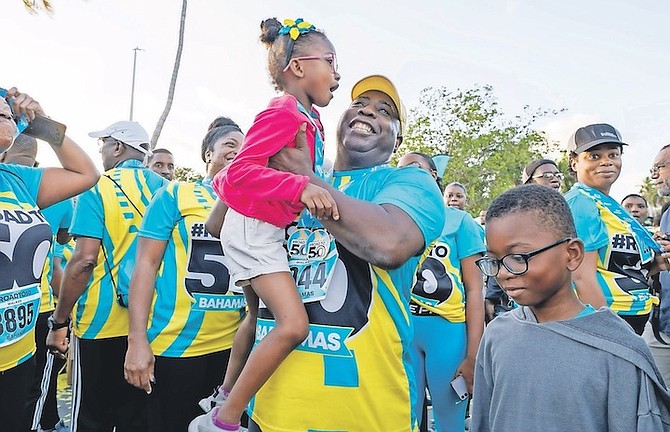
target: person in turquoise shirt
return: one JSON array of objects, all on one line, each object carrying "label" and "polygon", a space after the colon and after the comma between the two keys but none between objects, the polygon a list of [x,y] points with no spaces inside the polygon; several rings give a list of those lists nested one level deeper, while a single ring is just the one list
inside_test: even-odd
[{"label": "person in turquoise shirt", "polygon": [[571,137],[568,144],[571,170],[576,173],[577,183],[564,195],[572,213],[579,238],[584,242],[585,252],[584,261],[574,274],[574,281],[579,298],[595,307],[608,306],[630,325],[638,335],[642,334],[653,304],[659,300],[651,294],[647,278],[658,271],[664,260],[660,258],[660,248],[650,233],[615,200],[610,195],[610,189],[621,173],[624,143],[619,132],[609,124],[593,124],[578,129]]},{"label": "person in turquoise shirt", "polygon": [[[40,306],[40,282],[51,243],[51,228],[39,210],[84,191],[96,182],[99,175],[93,163],[84,151],[68,137],[64,136],[63,140],[50,140],[49,144],[58,158],[63,168],[36,168],[23,166],[0,163],[0,270],[0,315],[2,319],[0,327],[0,414],[3,430],[13,431],[22,430],[28,399],[28,393],[35,374],[36,328]],[[3,89],[0,95],[0,153],[7,151],[12,145],[19,131],[15,119],[24,116],[29,121],[33,121],[37,115],[43,116],[44,112],[39,103],[26,94],[12,88],[7,91]]]},{"label": "person in turquoise shirt", "polygon": [[[90,133],[90,137],[99,138],[100,152],[105,172],[95,186],[79,196],[70,232],[77,238],[75,251],[64,272],[59,298],[53,315],[55,324],[65,323],[73,316],[74,377],[72,415],[73,429],[110,430],[114,428],[127,431],[147,431],[145,414],[146,394],[127,383],[121,372],[127,345],[128,324],[127,293],[132,271],[135,266],[136,240],[143,216],[152,196],[167,180],[146,168],[141,162],[149,151],[149,136],[137,122],[120,121],[103,130]],[[47,337],[47,345],[61,353],[66,352],[68,345],[66,329],[55,325]],[[120,373],[109,373],[116,370]]]},{"label": "person in turquoise shirt", "polygon": [[246,303],[243,295],[229,292],[229,271],[225,264],[221,242],[203,229],[216,197],[211,185],[211,179],[231,162],[245,137],[237,124],[229,120],[207,133],[202,144],[202,158],[207,166],[207,176],[204,180],[190,183],[174,181],[154,194],[140,229],[136,266],[131,280],[128,347],[124,366],[127,382],[152,393],[148,405],[149,431],[165,431],[184,432],[190,422],[200,411],[198,400],[221,379],[228,365],[233,340],[242,320]]},{"label": "person in turquoise shirt", "polygon": [[[64,359],[55,356],[46,349],[46,338],[48,331],[47,320],[55,308],[54,303],[56,293],[51,284],[51,279],[54,269],[54,259],[53,252],[55,245],[68,239],[68,229],[70,225],[72,216],[72,208],[71,199],[67,199],[39,210],[50,226],[53,240],[42,275],[40,286],[41,292],[41,301],[36,328],[36,343],[37,349],[35,357],[36,363],[35,374],[27,402],[23,424],[23,429],[34,431],[41,427],[46,430],[64,427],[58,411],[56,392],[57,374],[65,363]],[[22,133],[15,140],[13,146],[0,155],[0,160],[5,163],[31,167],[35,167],[39,165],[36,160],[38,148],[38,144],[35,138]]]},{"label": "person in turquoise shirt", "polygon": [[[420,396],[428,389],[431,397],[436,431],[464,430],[467,402],[462,401],[450,386],[451,381],[460,375],[464,377],[468,393],[472,393],[475,359],[484,326],[484,314],[482,294],[483,280],[475,261],[485,253],[484,234],[480,226],[468,213],[447,205],[445,225],[439,238],[426,249],[417,268],[416,281],[413,286],[410,306],[415,332],[412,347],[412,360],[414,365],[418,396],[414,410],[418,418],[422,415],[425,400]],[[415,167],[431,173],[440,185],[436,166],[430,156],[417,152],[405,154],[398,162],[398,167]]]}]

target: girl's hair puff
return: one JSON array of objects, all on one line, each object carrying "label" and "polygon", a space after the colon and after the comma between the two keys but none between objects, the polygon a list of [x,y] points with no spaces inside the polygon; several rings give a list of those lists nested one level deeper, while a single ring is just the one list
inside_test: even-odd
[{"label": "girl's hair puff", "polygon": [[283,71],[287,64],[287,55],[289,58],[310,55],[309,46],[319,38],[322,40],[328,40],[325,34],[320,30],[314,30],[301,34],[294,42],[288,34],[278,35],[283,26],[276,18],[268,18],[261,22],[260,27],[261,31],[260,40],[268,50],[268,70],[273,84],[276,90],[280,91],[284,90],[283,76]]}]

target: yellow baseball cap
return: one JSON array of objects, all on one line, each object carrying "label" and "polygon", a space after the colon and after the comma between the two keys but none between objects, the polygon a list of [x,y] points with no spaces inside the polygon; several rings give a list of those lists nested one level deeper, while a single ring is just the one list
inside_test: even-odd
[{"label": "yellow baseball cap", "polygon": [[395,86],[390,79],[382,75],[371,75],[361,79],[352,87],[351,94],[351,99],[354,100],[365,92],[373,90],[379,91],[389,96],[392,100],[399,114],[400,128],[400,134],[404,136],[404,132],[406,124],[406,111],[401,99]]}]

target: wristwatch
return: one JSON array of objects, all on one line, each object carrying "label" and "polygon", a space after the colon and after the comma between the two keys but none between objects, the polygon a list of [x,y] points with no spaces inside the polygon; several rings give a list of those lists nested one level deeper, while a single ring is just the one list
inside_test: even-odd
[{"label": "wristwatch", "polygon": [[51,330],[56,330],[67,327],[70,325],[70,320],[69,316],[65,322],[61,323],[56,322],[55,318],[54,317],[52,313],[47,319],[47,327]]}]

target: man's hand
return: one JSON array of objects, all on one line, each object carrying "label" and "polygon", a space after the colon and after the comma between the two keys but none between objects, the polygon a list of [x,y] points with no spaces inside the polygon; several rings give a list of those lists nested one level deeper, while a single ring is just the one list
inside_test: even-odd
[{"label": "man's hand", "polygon": [[152,385],[155,381],[154,374],[154,370],[155,358],[149,344],[146,340],[134,343],[129,340],[128,348],[126,354],[124,365],[124,377],[128,383],[138,388],[142,389],[149,395],[152,391]]},{"label": "man's hand", "polygon": [[331,218],[334,220],[339,220],[339,212],[335,201],[330,193],[325,189],[308,182],[301,195],[300,200],[303,204],[305,204],[310,213],[319,220],[324,219]]},{"label": "man's hand", "polygon": [[659,232],[654,234],[654,238],[661,249],[661,253],[656,253],[654,257],[654,265],[650,271],[651,274],[655,274],[659,271],[666,271],[670,270],[670,239],[668,239],[667,234]]},{"label": "man's hand", "polygon": [[309,176],[313,173],[313,166],[310,151],[307,146],[306,133],[306,124],[302,124],[295,137],[295,148],[284,147],[276,154],[270,158],[269,166],[276,170]]},{"label": "man's hand", "polygon": [[65,355],[68,349],[69,341],[67,337],[67,327],[55,330],[50,330],[47,336],[46,341],[46,347],[53,355],[62,359],[65,359]]},{"label": "man's hand", "polygon": [[14,98],[12,102],[12,108],[15,115],[25,115],[29,121],[33,120],[37,114],[44,115],[44,111],[38,102],[28,95],[24,93],[20,93],[16,87],[13,87],[7,91],[7,98]]}]

